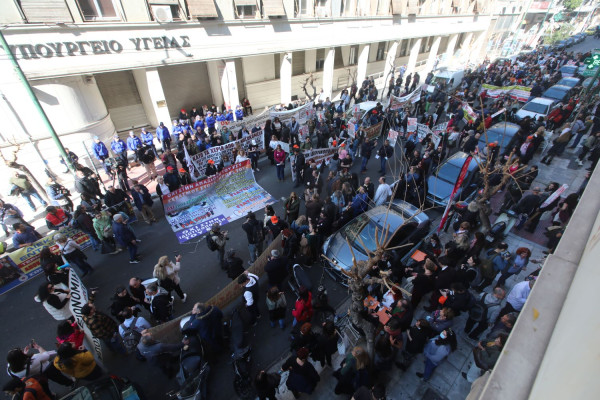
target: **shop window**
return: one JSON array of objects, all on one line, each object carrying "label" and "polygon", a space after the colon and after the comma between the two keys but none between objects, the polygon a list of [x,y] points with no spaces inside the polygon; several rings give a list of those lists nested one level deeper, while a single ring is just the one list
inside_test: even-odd
[{"label": "shop window", "polygon": [[379,42],[376,55],[376,61],[380,61],[384,60],[385,56],[386,44],[386,42]]},{"label": "shop window", "polygon": [[113,0],[77,0],[77,3],[81,11],[84,21],[112,20],[116,20],[120,19],[118,16],[115,5]]}]

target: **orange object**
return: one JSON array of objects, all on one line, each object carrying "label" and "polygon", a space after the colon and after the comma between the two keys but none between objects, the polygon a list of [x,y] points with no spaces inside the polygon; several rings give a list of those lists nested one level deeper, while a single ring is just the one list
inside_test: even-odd
[{"label": "orange object", "polygon": [[439,304],[443,305],[446,302],[447,298],[446,296],[440,296],[440,298],[438,300]]},{"label": "orange object", "polygon": [[379,303],[375,298],[371,296],[368,296],[364,299],[363,304],[364,306],[370,309],[376,309],[379,305]]},{"label": "orange object", "polygon": [[391,315],[389,313],[389,308],[383,307],[375,314],[379,317],[379,321],[382,325],[386,325],[389,320],[391,319]]},{"label": "orange object", "polygon": [[419,250],[416,250],[411,256],[412,259],[418,262],[424,261],[427,255],[423,252]]}]

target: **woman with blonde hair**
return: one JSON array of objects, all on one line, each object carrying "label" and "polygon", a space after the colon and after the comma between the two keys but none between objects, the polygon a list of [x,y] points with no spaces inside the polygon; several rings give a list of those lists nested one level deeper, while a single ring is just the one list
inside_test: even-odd
[{"label": "woman with blonde hair", "polygon": [[352,395],[359,387],[364,386],[370,387],[369,382],[369,357],[365,349],[359,346],[355,346],[346,356],[342,364],[341,368],[334,372],[334,376],[338,381],[335,390],[335,394],[345,394]]},{"label": "woman with blonde hair", "polygon": [[160,257],[157,264],[154,266],[153,277],[159,279],[159,285],[170,293],[174,289],[183,302],[185,302],[187,298],[187,294],[183,292],[180,286],[180,278],[178,274],[180,270],[180,265],[181,255],[177,255],[175,259],[175,264],[169,260],[168,256],[164,256]]},{"label": "woman with blonde hair", "polygon": [[246,156],[246,154],[244,150],[240,148],[238,152],[237,153],[235,160],[235,163],[239,163],[245,161],[250,159]]}]

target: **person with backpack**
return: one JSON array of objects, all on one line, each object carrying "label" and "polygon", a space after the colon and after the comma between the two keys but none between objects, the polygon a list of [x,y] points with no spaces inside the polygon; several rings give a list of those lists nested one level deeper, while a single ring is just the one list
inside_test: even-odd
[{"label": "person with backpack", "polygon": [[92,381],[101,378],[104,372],[96,362],[92,353],[87,350],[78,350],[72,347],[70,343],[62,343],[58,348],[56,357],[53,363],[55,367],[63,373],[79,380]]},{"label": "person with backpack", "polygon": [[2,391],[12,396],[12,399],[33,400],[51,400],[56,397],[47,394],[38,379],[32,377],[20,379],[13,378],[3,386]]},{"label": "person with backpack", "polygon": [[501,304],[506,294],[505,290],[500,287],[495,287],[492,293],[483,293],[477,298],[475,300],[469,311],[469,316],[465,324],[464,332],[473,340],[477,340],[482,332],[484,331],[495,322],[501,309]]},{"label": "person with backpack", "polygon": [[508,335],[504,333],[499,333],[492,341],[484,343],[485,342],[479,342],[472,352],[473,360],[468,372],[462,372],[461,374],[469,383],[473,383],[478,378],[486,371],[493,369],[500,355],[508,337]]},{"label": "person with backpack", "polygon": [[212,251],[217,251],[218,260],[220,265],[221,269],[225,270],[226,266],[224,260],[226,240],[227,242],[228,238],[228,231],[221,231],[221,227],[218,223],[214,223],[211,229],[208,233],[206,237],[208,249]]},{"label": "person with backpack", "polygon": [[230,279],[234,280],[238,278],[244,271],[244,267],[243,260],[236,256],[236,249],[227,249],[226,256],[225,260],[227,275]]},{"label": "person with backpack", "polygon": [[246,220],[242,225],[242,229],[246,232],[248,243],[248,248],[250,256],[249,264],[252,264],[263,251],[264,236],[264,232],[263,223],[256,219],[256,215],[252,212],[248,212]]},{"label": "person with backpack", "polygon": [[501,255],[503,253],[508,249],[508,245],[502,241],[493,249],[489,250],[486,254],[487,258],[481,260],[480,269],[481,275],[483,279],[476,287],[473,281],[473,286],[476,291],[481,292],[492,283],[498,272],[503,270],[506,265]]},{"label": "person with backpack", "polygon": [[126,308],[118,315],[125,320],[119,325],[119,333],[121,337],[127,354],[135,353],[137,359],[141,361],[145,361],[145,358],[142,356],[137,347],[142,336],[142,331],[151,328],[151,324],[147,320],[142,317],[135,316],[131,309],[132,308]]}]

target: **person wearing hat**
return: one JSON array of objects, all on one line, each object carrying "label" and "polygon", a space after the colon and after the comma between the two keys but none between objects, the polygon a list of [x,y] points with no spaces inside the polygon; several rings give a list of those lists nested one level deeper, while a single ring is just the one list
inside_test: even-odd
[{"label": "person wearing hat", "polygon": [[238,278],[237,281],[238,285],[243,289],[244,302],[250,317],[250,325],[256,325],[258,317],[260,319],[260,312],[258,307],[259,293],[259,277],[246,269]]},{"label": "person wearing hat", "polygon": [[175,172],[175,168],[170,165],[166,167],[167,172],[163,177],[165,183],[169,187],[169,191],[172,192],[180,188],[181,184],[181,181],[179,175]]},{"label": "person wearing hat", "polygon": [[209,177],[210,176],[216,175],[218,171],[217,167],[212,159],[210,159],[207,161],[207,165],[205,171],[205,176]]},{"label": "person wearing hat", "polygon": [[208,129],[208,133],[211,134],[214,132],[215,132],[215,125],[216,121],[215,116],[214,116],[212,111],[208,111],[205,120],[205,122]]},{"label": "person wearing hat", "polygon": [[167,127],[165,126],[163,122],[160,122],[159,125],[156,130],[156,136],[158,140],[159,140],[161,144],[162,152],[163,153],[167,150],[165,149],[170,149],[171,140],[171,136],[169,131]]},{"label": "person wearing hat", "polygon": [[105,144],[100,140],[98,136],[94,136],[93,141],[94,139],[94,143],[92,146],[92,152],[97,160],[101,162],[105,171],[108,177],[112,177],[113,175],[110,164],[107,160],[109,157],[109,153],[107,148]]},{"label": "person wearing hat", "polygon": [[118,135],[114,135],[113,140],[111,143],[111,149],[116,158],[118,163],[128,167],[127,150],[127,145],[120,139]]},{"label": "person wearing hat", "polygon": [[112,224],[114,236],[118,244],[122,247],[127,247],[129,252],[130,259],[129,264],[136,264],[140,262],[137,255],[138,247],[138,242],[134,233],[129,227],[124,219],[122,214],[118,213],[113,216],[113,224]]},{"label": "person wearing hat", "polygon": [[274,215],[267,221],[266,226],[266,227],[272,234],[272,238],[276,238],[282,230],[287,228],[288,227],[287,223],[282,220],[275,215]]},{"label": "person wearing hat", "polygon": [[185,168],[180,168],[178,172],[179,172],[179,179],[181,183],[181,185],[187,185],[193,183],[189,173],[187,172]]},{"label": "person wearing hat", "polygon": [[287,265],[288,267],[288,260],[286,256],[281,256],[279,250],[273,249],[263,270],[267,273],[269,286],[277,286],[279,290],[283,290],[284,286],[283,284],[288,274]]},{"label": "person wearing hat", "polygon": [[282,366],[282,371],[289,371],[289,375],[286,384],[287,388],[292,392],[295,398],[299,397],[301,392],[302,393],[312,394],[316,386],[320,380],[320,377],[314,367],[308,359],[310,351],[304,347],[297,350],[295,355],[292,355]]},{"label": "person wearing hat", "polygon": [[242,106],[237,104],[235,112],[235,117],[236,121],[242,121],[244,116],[244,111]]},{"label": "person wearing hat", "polygon": [[144,147],[148,147],[151,148],[156,158],[158,158],[158,154],[156,150],[156,148],[154,144],[154,137],[152,133],[148,132],[146,128],[142,128],[140,136],[141,136],[141,141]]}]

